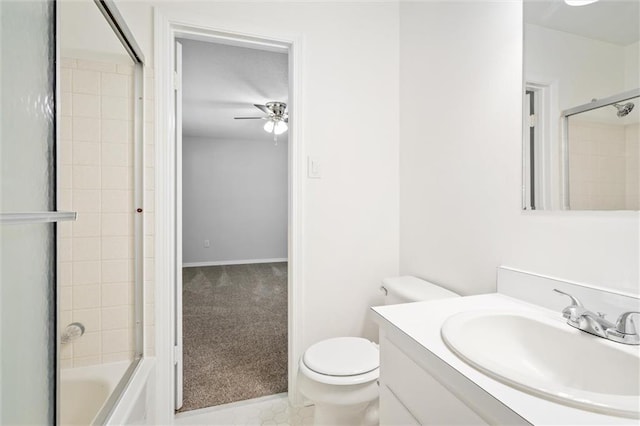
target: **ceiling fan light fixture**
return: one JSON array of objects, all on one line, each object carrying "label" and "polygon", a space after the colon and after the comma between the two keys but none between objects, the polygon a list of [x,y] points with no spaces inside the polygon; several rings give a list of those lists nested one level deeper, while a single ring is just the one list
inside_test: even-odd
[{"label": "ceiling fan light fixture", "polygon": [[288,130],[288,126],[284,121],[277,119],[270,119],[264,124],[263,129],[268,133],[274,133],[275,135],[279,135],[283,133]]},{"label": "ceiling fan light fixture", "polygon": [[273,120],[268,120],[265,124],[263,128],[268,133],[272,133],[274,130],[275,124]]},{"label": "ceiling fan light fixture", "polygon": [[272,133],[274,136],[274,140],[277,140],[277,136],[287,131],[288,127],[287,123],[288,119],[287,109],[287,104],[283,102],[267,102],[266,105],[254,104],[255,107],[259,109],[267,115],[262,117],[233,117],[237,120],[251,119],[249,120],[260,119],[266,120],[266,121],[263,127],[264,131],[268,133]]},{"label": "ceiling fan light fixture", "polygon": [[278,121],[275,122],[273,132],[277,135],[279,135],[285,132],[288,128],[287,124],[283,121],[278,120]]}]

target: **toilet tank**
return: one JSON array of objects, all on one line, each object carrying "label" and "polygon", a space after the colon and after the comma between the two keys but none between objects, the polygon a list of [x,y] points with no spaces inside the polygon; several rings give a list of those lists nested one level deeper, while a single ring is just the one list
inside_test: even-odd
[{"label": "toilet tank", "polygon": [[382,289],[385,293],[385,305],[440,299],[455,297],[460,297],[458,294],[434,284],[416,277],[410,276],[403,276],[382,279]]}]

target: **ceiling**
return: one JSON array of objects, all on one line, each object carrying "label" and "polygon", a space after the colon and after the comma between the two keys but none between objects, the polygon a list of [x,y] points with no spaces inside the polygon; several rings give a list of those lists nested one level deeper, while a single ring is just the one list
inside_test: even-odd
[{"label": "ceiling", "polygon": [[598,40],[624,46],[637,42],[640,38],[640,0],[603,0],[584,6],[577,7],[569,6],[562,0],[526,0],[524,7],[525,22]]},{"label": "ceiling", "polygon": [[[288,104],[288,54],[193,40],[182,39],[183,53],[183,134],[187,136],[217,139],[235,139],[252,140],[259,139],[272,140],[272,136],[263,130],[264,120],[233,120],[239,116],[252,116],[259,117],[265,115],[252,104],[264,104],[270,101],[282,101]],[[280,137],[286,138],[288,131]]]}]

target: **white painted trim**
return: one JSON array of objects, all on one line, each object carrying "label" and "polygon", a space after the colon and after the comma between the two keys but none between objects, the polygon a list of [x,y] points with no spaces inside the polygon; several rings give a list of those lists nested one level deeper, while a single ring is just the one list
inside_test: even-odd
[{"label": "white painted trim", "polygon": [[303,260],[304,220],[303,207],[306,160],[303,143],[303,108],[302,104],[303,40],[301,36],[273,34],[254,35],[237,33],[232,30],[219,30],[188,23],[172,21],[154,6],[155,83],[157,104],[155,118],[156,150],[155,176],[156,180],[155,269],[156,356],[157,360],[156,393],[156,424],[174,424],[173,351],[173,325],[175,320],[174,309],[173,280],[176,270],[176,219],[174,206],[176,201],[175,170],[176,153],[171,136],[175,127],[170,95],[173,89],[173,41],[177,35],[204,37],[210,41],[232,39],[240,43],[271,49],[279,47],[289,52],[289,114],[290,118],[289,139],[289,222],[288,249],[289,256],[288,273],[288,393],[291,404],[302,405],[302,399],[296,391],[296,379],[299,358],[302,353],[302,338],[304,325],[302,320],[304,279]]},{"label": "white painted trim", "polygon": [[[175,210],[169,207],[175,205],[174,167],[175,161],[171,137],[174,126],[170,104],[173,84],[171,37],[170,22],[161,13],[158,8],[154,8],[155,85],[156,107],[154,120],[155,138],[155,187],[156,197],[154,234],[155,238],[155,325],[156,378],[155,401],[156,424],[169,425],[173,424],[174,416],[173,362],[172,337],[174,317],[172,290],[172,279],[175,275],[175,235],[173,227],[175,223]],[[173,173],[168,177],[168,171]]]},{"label": "white painted trim", "polygon": [[[564,187],[563,178],[560,174],[561,170],[562,144],[562,138],[560,132],[560,122],[557,118],[560,113],[558,109],[558,90],[559,84],[557,80],[538,76],[531,76],[525,82],[525,90],[533,90],[539,94],[539,101],[537,115],[539,119],[538,128],[539,139],[541,143],[538,174],[542,177],[539,182],[538,195],[536,210],[545,210],[564,209]],[[522,129],[528,132],[528,127]]]},{"label": "white painted trim", "polygon": [[297,382],[298,364],[303,352],[303,336],[304,324],[303,320],[304,304],[304,203],[304,184],[306,177],[306,153],[304,147],[304,113],[302,101],[303,73],[303,56],[304,42],[301,35],[289,40],[289,87],[290,91],[289,120],[290,143],[289,148],[289,201],[288,270],[288,390],[289,402],[295,406],[302,406],[304,401],[301,395],[297,391]]},{"label": "white painted trim", "polygon": [[255,264],[270,263],[287,262],[289,258],[272,258],[268,259],[255,259],[233,260],[215,261],[197,262],[193,262],[183,263],[183,268],[192,267],[222,266],[227,265],[234,265]]},{"label": "white painted trim", "polygon": [[175,314],[174,329],[174,360],[175,378],[174,382],[175,402],[174,406],[175,410],[182,408],[184,383],[183,374],[183,314],[182,291],[183,286],[182,277],[182,268],[176,267],[182,264],[183,242],[182,214],[183,210],[182,201],[182,121],[182,45],[175,40],[172,44],[174,51],[174,61],[172,65],[173,75],[173,99],[175,123],[175,152],[176,156],[175,165],[175,199],[176,203],[174,207],[176,220],[175,239],[175,256],[176,272],[174,284],[174,310]]}]

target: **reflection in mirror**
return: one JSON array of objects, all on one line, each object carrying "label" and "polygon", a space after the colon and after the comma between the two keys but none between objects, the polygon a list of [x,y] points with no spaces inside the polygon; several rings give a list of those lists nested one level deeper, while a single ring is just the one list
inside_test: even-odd
[{"label": "reflection in mirror", "polygon": [[[640,1],[601,0],[584,6],[571,6],[562,1],[541,1],[525,0],[524,10],[523,171],[523,209],[538,209],[638,210],[638,186],[638,101],[630,95],[640,87],[639,53],[640,49]],[[624,117],[617,117],[616,102],[622,109],[627,102],[635,103],[635,109]]]},{"label": "reflection in mirror", "polygon": [[638,105],[640,96],[604,105],[598,108],[566,116],[566,135],[567,153],[569,205],[571,209],[588,210],[639,210],[638,142],[640,138]]},{"label": "reflection in mirror", "polygon": [[59,306],[58,319],[59,353],[59,424],[103,424],[141,353],[141,322],[136,321],[141,301],[137,289],[141,284],[135,271],[140,269],[140,223],[136,218],[134,198],[139,192],[135,178],[140,168],[136,147],[142,143],[136,132],[136,123],[141,123],[138,95],[141,85],[142,65],[134,62],[94,0],[58,1],[59,19],[60,127],[57,159],[60,178],[57,183],[57,209],[77,211],[77,221],[65,223],[58,227],[58,272]]}]

